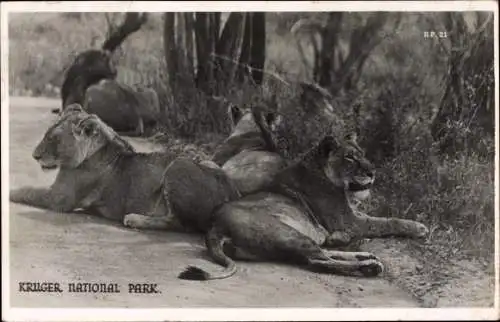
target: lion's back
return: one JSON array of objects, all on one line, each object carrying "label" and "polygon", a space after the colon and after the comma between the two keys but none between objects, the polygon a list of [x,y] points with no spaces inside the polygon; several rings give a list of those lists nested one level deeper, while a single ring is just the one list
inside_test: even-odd
[{"label": "lion's back", "polygon": [[121,88],[120,84],[113,80],[104,80],[96,84],[92,85],[87,89],[86,94],[85,108],[88,113],[92,113],[97,115],[106,123],[116,130],[127,130],[132,127],[137,123],[137,115],[131,100]]},{"label": "lion's back", "polygon": [[178,158],[171,163],[166,172],[165,179],[165,193],[169,201],[174,212],[187,223],[193,224],[202,230],[207,227],[212,213],[215,208],[230,200],[234,199],[238,195],[237,191],[227,176],[221,169],[217,169],[197,163],[187,158]]},{"label": "lion's back", "polygon": [[122,176],[126,176],[134,179],[135,183],[134,188],[139,189],[144,188],[152,183],[157,184],[157,183],[161,184],[164,173],[167,168],[176,157],[175,153],[165,152],[136,153],[132,153],[124,156],[124,159],[119,166],[119,172]]}]

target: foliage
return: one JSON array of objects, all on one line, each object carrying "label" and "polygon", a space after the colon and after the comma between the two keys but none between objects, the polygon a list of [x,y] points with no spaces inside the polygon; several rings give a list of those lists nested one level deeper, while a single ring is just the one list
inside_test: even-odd
[{"label": "foliage", "polygon": [[493,136],[494,122],[494,67],[493,44],[493,14],[479,12],[476,16],[472,26],[468,25],[465,15],[459,15],[448,13],[442,15],[445,27],[450,30],[448,58],[448,69],[445,79],[446,84],[437,115],[432,124],[432,132],[434,139],[438,140],[441,152],[448,155],[458,155],[464,150],[474,149],[480,151],[483,155],[488,153],[485,141]]}]

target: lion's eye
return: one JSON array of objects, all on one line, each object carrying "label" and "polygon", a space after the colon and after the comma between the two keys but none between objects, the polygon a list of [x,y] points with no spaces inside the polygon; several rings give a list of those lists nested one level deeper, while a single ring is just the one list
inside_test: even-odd
[{"label": "lion's eye", "polygon": [[348,155],[344,157],[345,159],[346,160],[351,163],[355,163],[353,162],[355,161],[353,156],[352,155]]}]

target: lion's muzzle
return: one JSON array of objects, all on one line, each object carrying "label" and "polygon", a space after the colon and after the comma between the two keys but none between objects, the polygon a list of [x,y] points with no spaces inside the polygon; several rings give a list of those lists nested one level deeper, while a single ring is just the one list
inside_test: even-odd
[{"label": "lion's muzzle", "polygon": [[37,161],[42,169],[43,170],[45,171],[52,170],[56,169],[58,166],[57,162],[54,160],[50,160],[44,159],[42,154],[38,152],[38,148],[37,150],[36,148],[32,155],[33,159]]}]

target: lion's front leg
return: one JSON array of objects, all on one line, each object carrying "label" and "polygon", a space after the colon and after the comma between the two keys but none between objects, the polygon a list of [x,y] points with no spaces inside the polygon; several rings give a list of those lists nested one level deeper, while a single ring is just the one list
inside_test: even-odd
[{"label": "lion's front leg", "polygon": [[147,215],[141,214],[131,213],[124,216],[123,224],[127,227],[135,229],[144,230],[158,230],[181,231],[186,231],[176,217],[172,215],[162,216],[156,216]]},{"label": "lion's front leg", "polygon": [[423,238],[428,235],[428,229],[424,224],[411,220],[397,218],[375,217],[369,216],[359,211],[352,212],[353,217],[348,228],[340,229],[332,232],[326,238],[322,246],[326,248],[337,249],[348,246],[354,246],[354,242],[359,241],[365,238],[380,238],[394,236],[394,237]]},{"label": "lion's front leg", "polygon": [[353,223],[356,230],[356,235],[362,238],[378,238],[394,236],[395,237],[422,238],[427,237],[429,230],[424,224],[411,220],[396,218],[373,217],[357,211],[354,215],[355,219]]},{"label": "lion's front leg", "polygon": [[10,193],[9,200],[13,202],[35,207],[45,209],[61,212],[68,212],[74,209],[75,205],[74,199],[70,194],[58,193],[57,190],[50,188],[23,187],[18,189],[11,190]]}]

